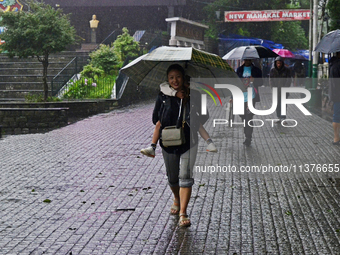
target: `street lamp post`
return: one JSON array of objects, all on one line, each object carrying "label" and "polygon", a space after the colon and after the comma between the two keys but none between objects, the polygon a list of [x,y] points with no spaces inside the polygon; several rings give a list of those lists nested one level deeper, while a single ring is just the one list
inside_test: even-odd
[{"label": "street lamp post", "polygon": [[314,88],[314,90],[317,86],[317,81],[318,63],[318,54],[314,50],[318,42],[318,0],[314,0],[313,11],[313,68],[312,73],[313,83],[312,88]]},{"label": "street lamp post", "polygon": [[309,102],[309,105],[313,107],[321,107],[321,89],[317,89],[318,77],[318,54],[314,49],[315,49],[318,42],[318,0],[313,0],[313,51],[313,60],[312,81],[312,86],[310,89],[311,94],[311,98]]}]

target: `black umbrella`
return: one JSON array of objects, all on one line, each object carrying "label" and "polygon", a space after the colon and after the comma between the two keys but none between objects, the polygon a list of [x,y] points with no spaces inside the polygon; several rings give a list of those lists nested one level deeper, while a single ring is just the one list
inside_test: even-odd
[{"label": "black umbrella", "polygon": [[222,58],[226,60],[237,60],[248,59],[267,58],[274,58],[278,56],[278,54],[277,54],[271,50],[263,46],[259,45],[252,45],[250,46],[242,46],[235,48],[229,52],[224,56]]},{"label": "black umbrella", "polygon": [[339,52],[340,50],[340,30],[338,29],[333,31],[332,31],[325,35],[318,44],[315,49],[315,51],[330,54],[328,53]]}]

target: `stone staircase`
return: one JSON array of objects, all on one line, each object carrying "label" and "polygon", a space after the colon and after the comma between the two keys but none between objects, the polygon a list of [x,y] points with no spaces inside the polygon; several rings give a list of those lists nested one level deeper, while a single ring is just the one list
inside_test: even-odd
[{"label": "stone staircase", "polygon": [[[11,59],[6,54],[0,54],[0,101],[24,101],[26,95],[43,95],[43,83],[42,78],[43,68],[42,63],[37,60],[37,58],[32,58],[22,59],[15,57]],[[77,65],[77,69],[82,69],[82,66],[87,64],[88,53],[80,52],[70,52],[63,52],[56,54],[50,55],[49,59],[48,76],[48,80],[49,90],[51,90],[51,81],[70,61],[76,57],[78,57]],[[70,65],[70,69],[67,75],[71,75],[75,72],[75,68]]]}]

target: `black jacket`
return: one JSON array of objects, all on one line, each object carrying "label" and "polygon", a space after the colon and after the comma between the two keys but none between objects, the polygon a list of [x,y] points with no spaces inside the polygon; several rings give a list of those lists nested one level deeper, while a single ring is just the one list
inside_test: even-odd
[{"label": "black jacket", "polygon": [[340,59],[338,58],[337,58],[330,61],[329,74],[329,90],[330,100],[334,102],[340,102]]},{"label": "black jacket", "polygon": [[[275,59],[274,66],[270,71],[270,83],[271,87],[275,87],[279,88],[284,87],[290,87],[292,80],[291,76],[291,72],[289,68],[285,67],[283,58],[279,56]],[[277,61],[282,61],[282,67],[279,69],[276,64]],[[280,89],[279,92],[280,94]]]},{"label": "black jacket", "polygon": [[[183,153],[198,143],[198,134],[197,134],[200,124],[204,124],[210,116],[208,115],[201,115],[201,95],[198,91],[191,89],[190,92],[190,97],[188,101],[182,108],[182,115],[184,106],[185,108],[185,120],[184,131],[186,143],[184,145],[178,146],[164,147],[160,138],[160,145],[166,152],[171,153],[177,153],[181,154]],[[157,97],[153,113],[152,120],[155,125],[159,120],[161,123],[161,133],[164,127],[177,125],[180,105],[181,100],[179,98],[165,95],[161,91]],[[183,115],[180,116],[180,122],[183,119]]]},{"label": "black jacket", "polygon": [[[262,73],[261,69],[260,69],[253,64],[252,63],[251,70],[251,75],[254,79],[253,85],[257,92],[254,99],[252,100],[255,102],[260,102],[259,87],[263,85]],[[244,64],[237,68],[236,72],[238,76],[238,77],[242,78],[244,69]]]}]

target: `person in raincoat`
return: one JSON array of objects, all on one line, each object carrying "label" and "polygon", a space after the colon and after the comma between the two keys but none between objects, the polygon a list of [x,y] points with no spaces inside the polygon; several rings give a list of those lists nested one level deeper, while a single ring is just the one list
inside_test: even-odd
[{"label": "person in raincoat", "polygon": [[276,122],[278,123],[282,123],[280,124],[285,125],[286,114],[284,115],[282,114],[281,103],[281,88],[286,87],[290,87],[292,82],[291,71],[290,69],[285,66],[284,59],[280,56],[279,56],[275,59],[274,64],[275,65],[271,68],[269,76],[269,81],[270,85],[272,88],[274,87],[278,88],[278,95],[277,93],[278,98],[276,112],[277,116],[280,120]]}]

